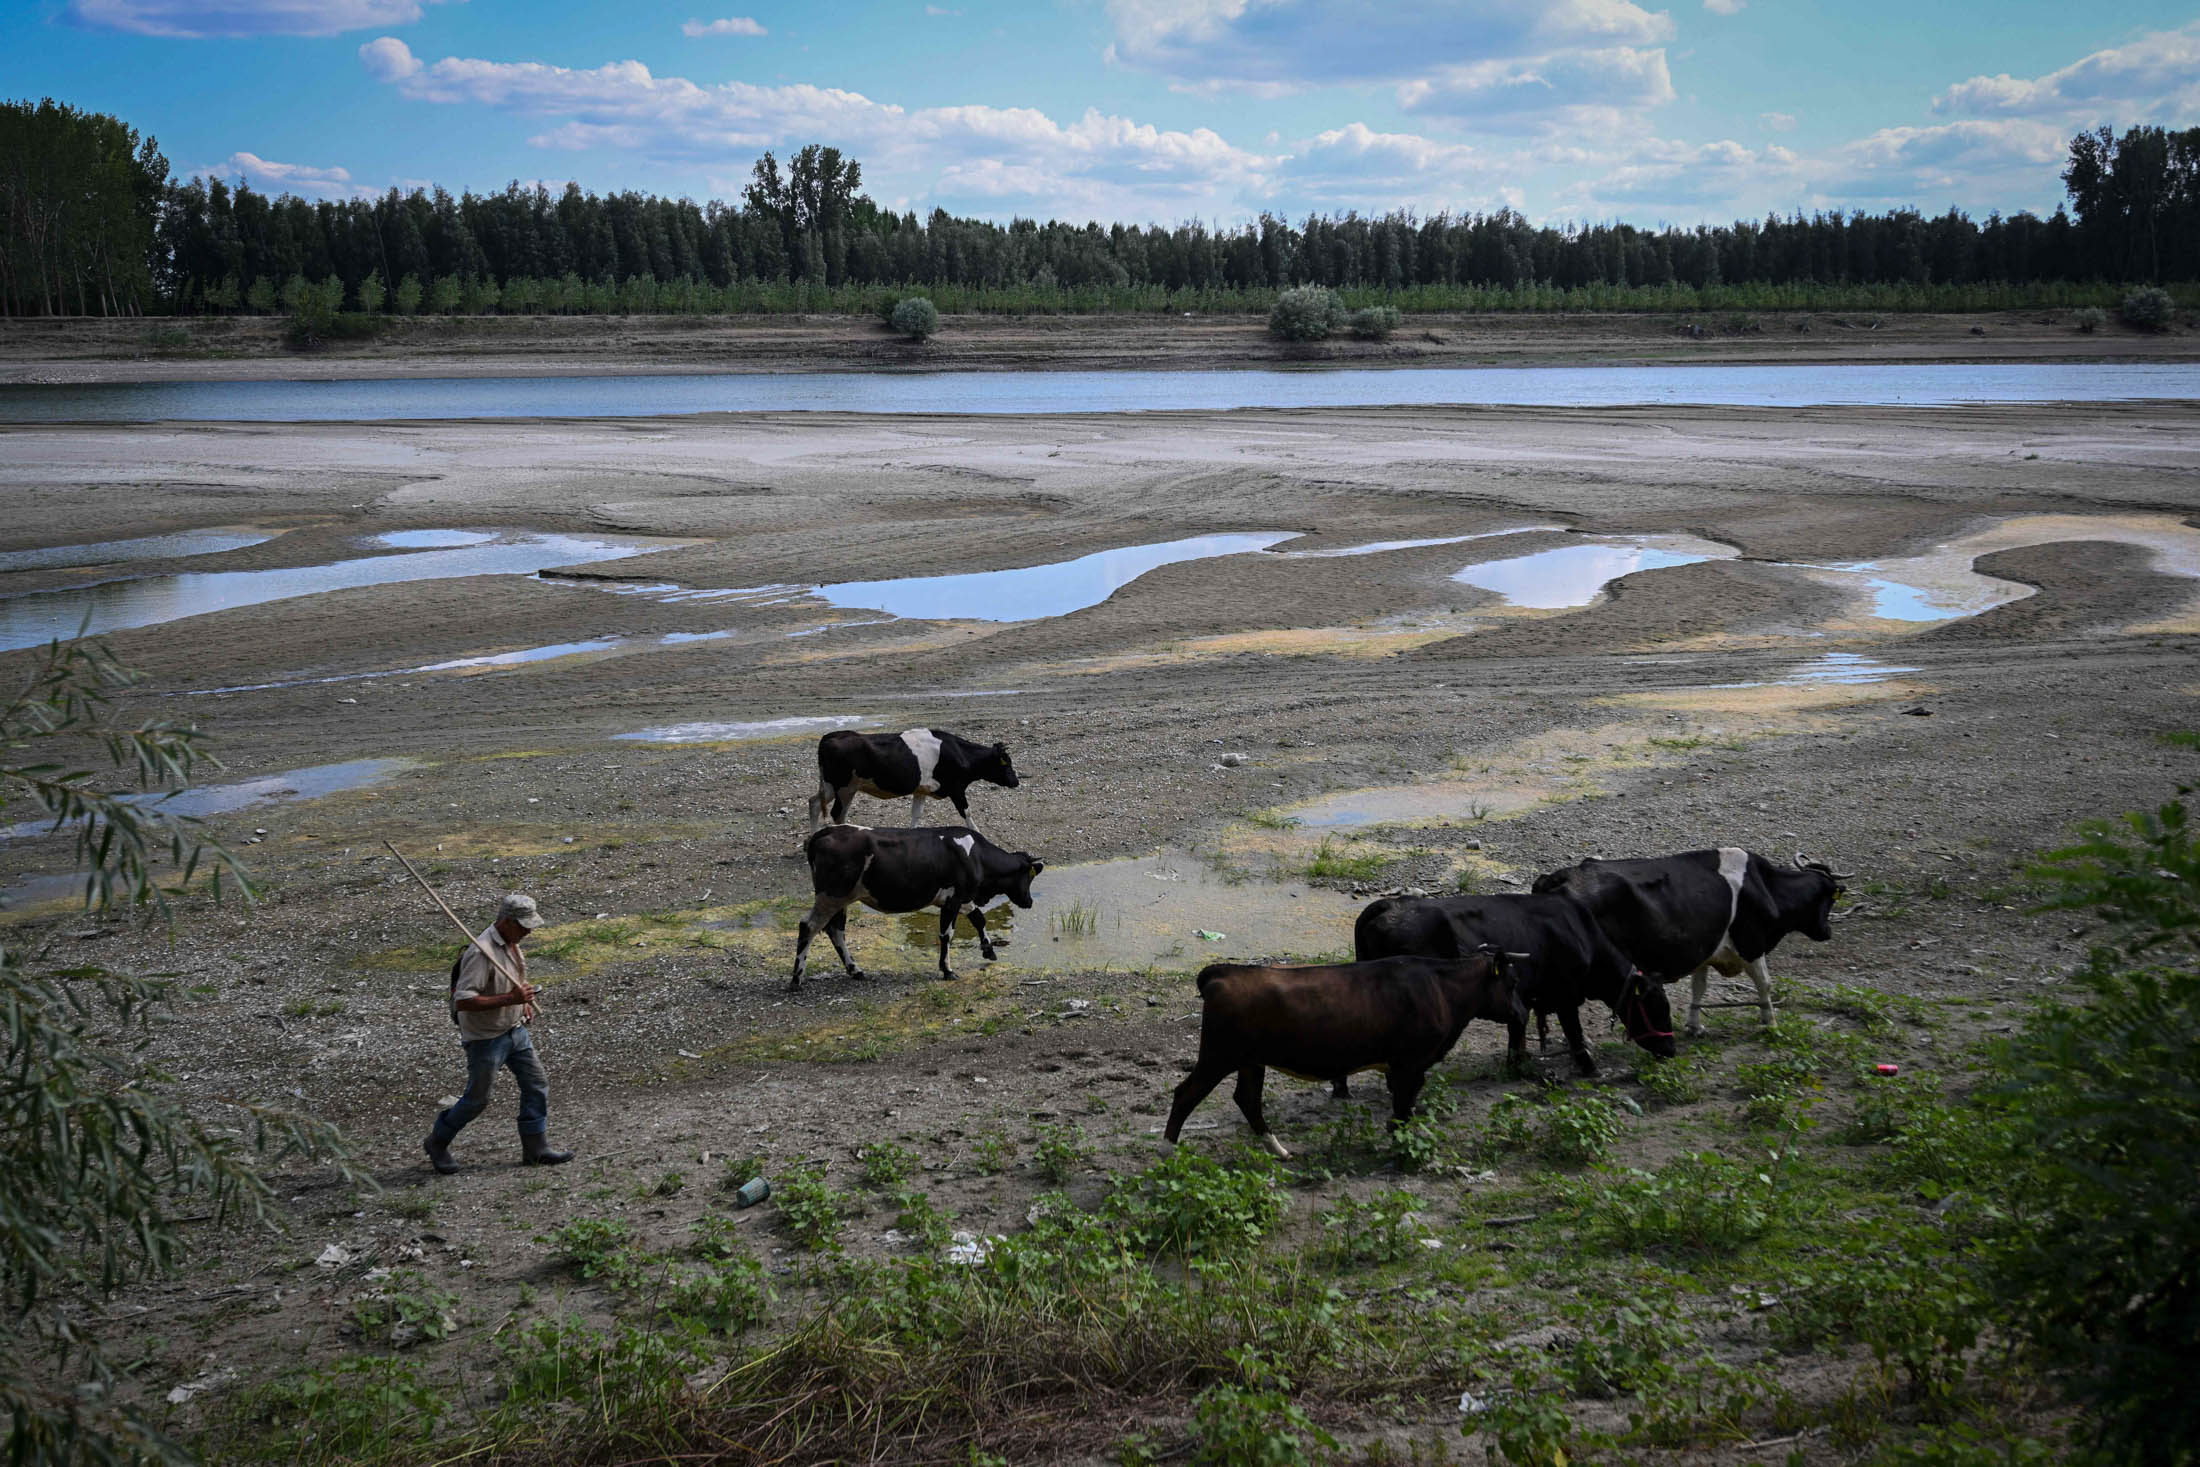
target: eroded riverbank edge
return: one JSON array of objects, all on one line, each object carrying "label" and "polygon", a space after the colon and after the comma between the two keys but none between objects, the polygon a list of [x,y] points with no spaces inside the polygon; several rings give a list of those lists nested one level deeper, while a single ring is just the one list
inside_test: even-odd
[{"label": "eroded riverbank edge", "polygon": [[23,319],[0,322],[0,384],[433,377],[564,376],[723,372],[1053,370],[1184,370],[1304,367],[1752,364],[1866,362],[2186,362],[2200,360],[2200,337],[2182,330],[2146,334],[2117,326],[2082,334],[2064,309],[1960,314],[1783,311],[1561,315],[1417,313],[1389,340],[1284,344],[1270,338],[1259,316],[951,316],[927,343],[908,343],[874,318],[849,316],[409,318],[394,320],[375,341],[308,352],[287,349],[282,318]]}]

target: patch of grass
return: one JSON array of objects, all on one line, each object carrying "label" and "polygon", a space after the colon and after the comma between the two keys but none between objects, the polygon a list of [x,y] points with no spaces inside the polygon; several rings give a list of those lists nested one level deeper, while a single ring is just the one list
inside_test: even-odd
[{"label": "patch of grass", "polygon": [[1702,1098],[1707,1063],[1702,1050],[1692,1050],[1671,1059],[1646,1058],[1638,1068],[1637,1079],[1644,1090],[1654,1098],[1670,1106],[1691,1103]]},{"label": "patch of grass", "polygon": [[1360,881],[1375,880],[1400,858],[1378,850],[1357,850],[1326,835],[1301,871],[1309,878]]},{"label": "patch of grass", "polygon": [[242,1394],[217,1429],[227,1456],[240,1459],[303,1464],[373,1462],[411,1458],[433,1437],[452,1404],[409,1362],[387,1357],[347,1356],[321,1366],[296,1371]]},{"label": "patch of grass", "polygon": [[1049,914],[1048,924],[1050,933],[1057,936],[1090,936],[1097,932],[1099,905],[1079,899],[1067,907]]},{"label": "patch of grass", "polygon": [[386,1193],[382,1204],[392,1215],[414,1222],[432,1222],[441,1201],[434,1193],[415,1187]]},{"label": "patch of grass", "polygon": [[678,1195],[686,1185],[685,1173],[676,1169],[666,1171],[653,1180],[639,1184],[636,1189],[636,1196],[644,1200],[655,1198],[667,1198]]},{"label": "patch of grass", "polygon": [[1301,819],[1273,808],[1246,810],[1242,817],[1247,823],[1261,829],[1278,830],[1289,830],[1299,828],[1302,823]]},{"label": "patch of grass", "polygon": [[342,1014],[346,1010],[342,999],[302,999],[291,1002],[284,1007],[283,1012],[286,1017],[301,1019],[334,1017]]}]

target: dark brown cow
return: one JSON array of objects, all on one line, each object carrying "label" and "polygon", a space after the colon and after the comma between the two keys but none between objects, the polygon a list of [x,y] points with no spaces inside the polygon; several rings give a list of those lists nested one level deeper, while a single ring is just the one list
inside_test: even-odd
[{"label": "dark brown cow", "polygon": [[1231,1072],[1239,1075],[1234,1098],[1256,1135],[1280,1158],[1287,1150],[1268,1131],[1261,1105],[1265,1068],[1272,1067],[1301,1078],[1334,1081],[1357,1071],[1386,1066],[1395,1124],[1409,1117],[1428,1070],[1445,1058],[1470,1019],[1483,1018],[1506,1024],[1515,1050],[1523,1043],[1526,1013],[1503,966],[1503,955],[1491,949],[1452,961],[1406,956],[1342,965],[1277,966],[1212,964],[1196,978],[1203,1005],[1199,1054],[1193,1069],[1177,1088],[1164,1135],[1174,1144],[1189,1113]]}]

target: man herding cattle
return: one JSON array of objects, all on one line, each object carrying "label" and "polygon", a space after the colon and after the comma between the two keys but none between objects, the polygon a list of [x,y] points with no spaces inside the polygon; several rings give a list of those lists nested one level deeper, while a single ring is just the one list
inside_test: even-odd
[{"label": "man herding cattle", "polygon": [[823,735],[818,746],[819,788],[810,801],[810,831],[814,835],[829,814],[831,823],[843,823],[853,794],[860,792],[882,799],[912,798],[910,826],[919,826],[926,797],[948,798],[963,821],[969,821],[966,791],[973,782],[986,781],[1011,790],[1020,784],[1004,742],[985,746],[940,729],[919,728],[892,735],[843,730]]},{"label": "man herding cattle", "polygon": [[556,1165],[570,1160],[570,1153],[552,1149],[547,1141],[548,1084],[528,1028],[535,1014],[536,988],[525,980],[524,938],[542,923],[534,898],[516,893],[503,898],[493,924],[471,940],[454,967],[450,1007],[466,1054],[467,1086],[458,1100],[439,1115],[423,1147],[437,1172],[448,1174],[460,1169],[448,1149],[455,1136],[486,1107],[497,1069],[510,1068],[521,1090],[518,1123],[524,1165]]}]

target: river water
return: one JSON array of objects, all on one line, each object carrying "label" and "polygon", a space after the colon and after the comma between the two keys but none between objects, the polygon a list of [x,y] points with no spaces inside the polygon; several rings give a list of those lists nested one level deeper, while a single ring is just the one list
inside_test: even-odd
[{"label": "river water", "polygon": [[1616,407],[1633,405],[1799,407],[1830,405],[1944,406],[1971,403],[2200,399],[2200,365],[2063,363],[1873,364],[1294,370],[718,374],[0,385],[0,423],[91,421],[350,421],[538,417],[635,417],[759,411],[823,411],[868,414],[1017,414],[1436,405]]}]

